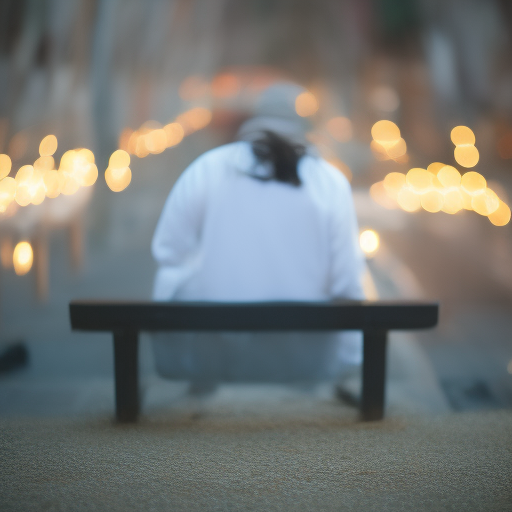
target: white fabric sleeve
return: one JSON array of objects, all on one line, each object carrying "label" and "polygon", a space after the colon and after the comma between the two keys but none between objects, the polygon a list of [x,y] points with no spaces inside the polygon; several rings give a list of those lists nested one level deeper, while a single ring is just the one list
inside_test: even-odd
[{"label": "white fabric sleeve", "polygon": [[332,204],[331,259],[330,295],[334,298],[344,298],[358,300],[365,300],[362,279],[366,264],[359,243],[359,233],[356,215],[349,183],[336,169],[336,186],[333,190]]},{"label": "white fabric sleeve", "polygon": [[154,300],[170,300],[179,286],[188,276],[193,266],[199,245],[201,229],[205,210],[207,185],[205,181],[207,164],[203,156],[190,165],[181,175],[173,187],[165,203],[154,234],[151,247],[153,256],[158,266],[154,284],[153,296]]}]

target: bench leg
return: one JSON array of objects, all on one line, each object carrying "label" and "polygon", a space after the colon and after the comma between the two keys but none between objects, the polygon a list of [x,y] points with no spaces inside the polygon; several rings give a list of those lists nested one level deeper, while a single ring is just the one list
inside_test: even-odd
[{"label": "bench leg", "polygon": [[139,395],[138,372],[138,332],[130,330],[114,332],[114,360],[115,382],[116,417],[119,422],[136,422],[139,412]]},{"label": "bench leg", "polygon": [[385,385],[386,359],[387,331],[373,330],[365,330],[364,335],[363,364],[363,373],[361,411],[362,419],[366,421],[381,420],[384,415]]}]

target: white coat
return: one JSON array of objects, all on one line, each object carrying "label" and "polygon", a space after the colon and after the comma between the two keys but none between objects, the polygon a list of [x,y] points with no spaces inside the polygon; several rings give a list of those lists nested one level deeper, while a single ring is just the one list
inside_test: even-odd
[{"label": "white coat", "polygon": [[[192,163],[179,178],[166,201],[153,238],[152,252],[158,267],[154,284],[153,300],[257,301],[274,300],[327,300],[335,298],[364,299],[361,281],[365,262],[358,245],[358,231],[349,182],[339,171],[321,158],[307,154],[298,163],[299,186],[255,178],[267,176],[268,169],[256,161],[249,142],[240,141],[211,150]],[[155,337],[154,345],[158,370],[167,377],[212,380],[290,380],[302,376],[306,379],[335,374],[340,358],[350,363],[360,363],[360,340],[344,348],[340,336],[322,335],[323,345],[319,345],[319,336],[308,333],[280,335],[280,344],[272,333],[219,335],[214,343],[211,334],[176,333]],[[255,360],[272,361],[271,368],[262,369]]]}]

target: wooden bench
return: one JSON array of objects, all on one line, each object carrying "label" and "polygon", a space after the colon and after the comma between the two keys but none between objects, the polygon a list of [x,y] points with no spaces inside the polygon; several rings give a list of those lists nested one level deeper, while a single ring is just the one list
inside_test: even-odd
[{"label": "wooden bench", "polygon": [[392,330],[410,330],[434,327],[438,321],[438,304],[433,302],[393,301],[280,302],[239,303],[170,302],[75,301],[69,303],[72,330],[99,331],[113,332],[116,411],[117,420],[123,422],[135,422],[139,413],[138,356],[138,332],[143,331],[317,331],[362,330],[364,334],[362,393],[360,409],[363,421],[383,419],[384,410],[387,331]]}]

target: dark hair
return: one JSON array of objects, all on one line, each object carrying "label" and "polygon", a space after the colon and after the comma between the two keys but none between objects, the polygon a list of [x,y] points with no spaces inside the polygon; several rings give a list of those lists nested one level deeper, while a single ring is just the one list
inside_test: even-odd
[{"label": "dark hair", "polygon": [[301,157],[305,154],[306,150],[304,145],[293,143],[271,131],[264,131],[264,136],[252,143],[252,149],[256,158],[260,163],[269,164],[272,168],[272,174],[267,178],[256,177],[260,179],[276,180],[280,182],[287,183],[297,186],[301,185],[297,170],[298,163]]}]

